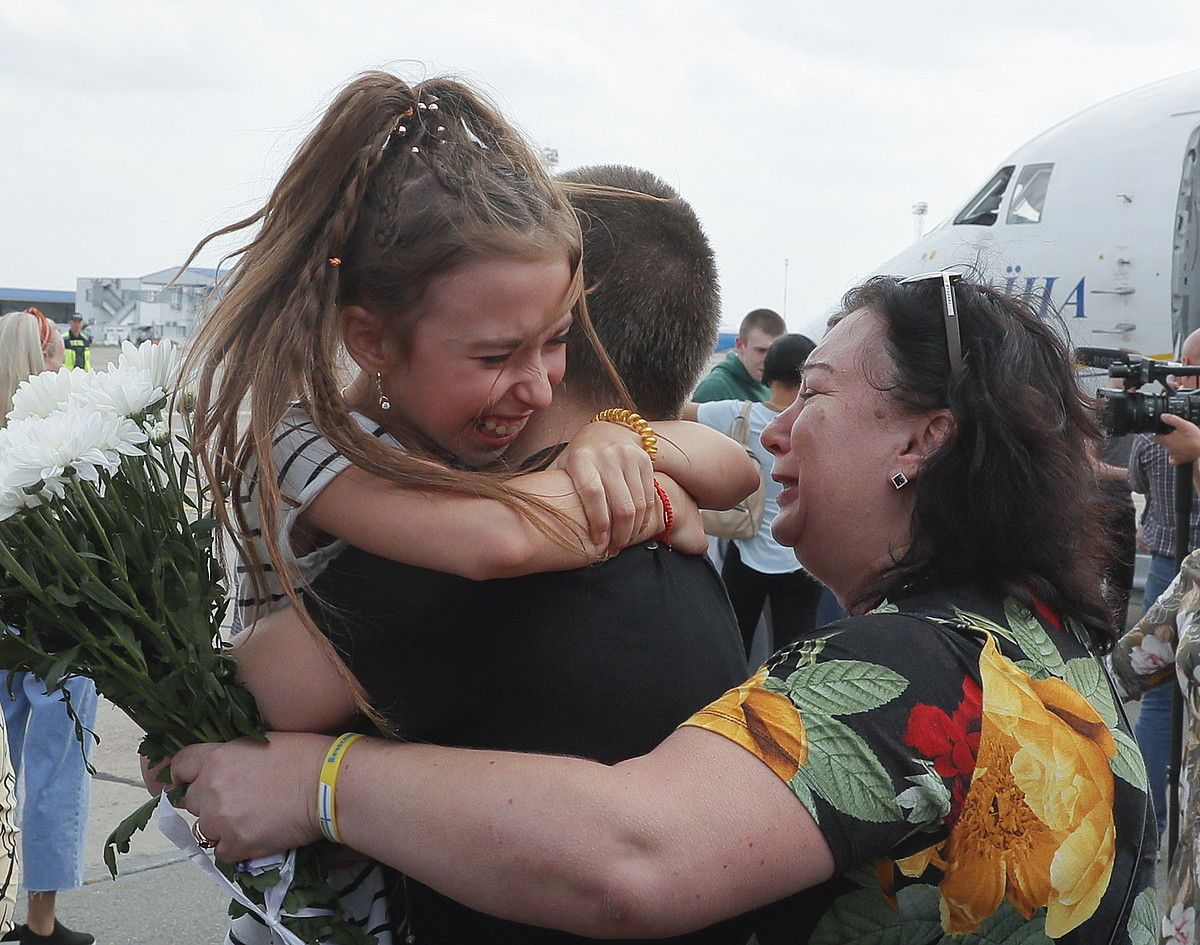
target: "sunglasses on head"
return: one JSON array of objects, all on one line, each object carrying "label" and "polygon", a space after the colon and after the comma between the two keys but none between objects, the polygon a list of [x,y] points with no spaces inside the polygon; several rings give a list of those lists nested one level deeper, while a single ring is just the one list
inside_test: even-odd
[{"label": "sunglasses on head", "polygon": [[962,351],[956,300],[952,286],[954,282],[962,279],[962,273],[944,270],[920,274],[899,280],[898,285],[908,285],[937,280],[941,282],[942,288],[943,313],[950,367],[952,373],[958,370],[962,363]]}]

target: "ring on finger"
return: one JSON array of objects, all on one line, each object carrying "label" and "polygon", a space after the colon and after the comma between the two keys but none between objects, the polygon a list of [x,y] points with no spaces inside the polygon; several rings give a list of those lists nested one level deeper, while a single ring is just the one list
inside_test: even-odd
[{"label": "ring on finger", "polygon": [[211,849],[216,845],[203,833],[198,820],[192,823],[191,832],[193,837],[201,849]]}]

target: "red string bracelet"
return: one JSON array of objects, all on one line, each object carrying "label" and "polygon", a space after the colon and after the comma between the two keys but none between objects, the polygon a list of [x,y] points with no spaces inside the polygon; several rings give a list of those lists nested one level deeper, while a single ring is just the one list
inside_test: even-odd
[{"label": "red string bracelet", "polygon": [[656,538],[666,543],[670,548],[670,537],[674,521],[674,514],[670,500],[665,491],[660,484],[657,479],[653,480],[655,489],[663,508],[664,531]]}]

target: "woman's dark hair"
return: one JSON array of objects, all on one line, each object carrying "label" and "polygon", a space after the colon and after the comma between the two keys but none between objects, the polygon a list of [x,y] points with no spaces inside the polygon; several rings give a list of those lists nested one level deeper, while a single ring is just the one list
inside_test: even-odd
[{"label": "woman's dark hair", "polygon": [[764,361],[762,384],[769,385],[776,380],[798,388],[802,381],[802,371],[804,363],[816,346],[815,342],[801,334],[790,333],[781,336],[772,343],[767,352]]},{"label": "woman's dark hair", "polygon": [[867,307],[886,321],[886,349],[895,366],[892,377],[870,380],[902,409],[921,412],[948,407],[955,421],[956,433],[925,461],[912,487],[916,489],[911,545],[870,591],[871,596],[884,596],[907,584],[970,582],[1032,603],[1038,599],[1056,612],[1081,619],[1096,650],[1108,650],[1113,640],[1112,618],[1102,595],[1102,572],[1108,546],[1097,503],[1092,459],[1100,434],[1093,410],[1077,383],[1069,350],[1060,336],[1026,300],[971,281],[954,282],[964,359],[953,374],[950,368],[940,279],[903,284],[889,277],[876,277],[846,294],[843,312]]}]

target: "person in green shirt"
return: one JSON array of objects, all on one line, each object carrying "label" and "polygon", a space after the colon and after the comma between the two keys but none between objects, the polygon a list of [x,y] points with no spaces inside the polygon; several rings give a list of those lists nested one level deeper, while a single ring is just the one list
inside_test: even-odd
[{"label": "person in green shirt", "polygon": [[92,343],[90,335],[83,331],[83,318],[76,313],[69,319],[69,331],[63,336],[65,349],[64,367],[91,371],[90,347]]},{"label": "person in green shirt", "polygon": [[786,324],[779,314],[769,309],[755,309],[746,315],[741,324],[734,349],[701,381],[690,399],[697,403],[730,400],[765,402],[771,398],[770,389],[762,383],[764,361],[768,349],[775,340],[786,333]]}]

